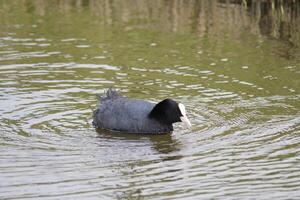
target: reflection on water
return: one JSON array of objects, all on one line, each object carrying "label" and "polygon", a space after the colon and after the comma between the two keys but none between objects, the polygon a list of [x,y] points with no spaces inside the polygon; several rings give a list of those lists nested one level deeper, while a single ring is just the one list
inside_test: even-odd
[{"label": "reflection on water", "polygon": [[[133,0],[125,1],[119,0],[115,1],[81,0],[65,1],[61,0],[54,2],[44,0],[38,1],[26,0],[22,5],[17,7],[24,13],[33,13],[40,17],[43,16],[52,15],[54,7],[58,8],[59,12],[70,18],[76,13],[80,13],[84,12],[93,17],[92,24],[104,24],[122,26],[125,32],[135,28],[141,29],[145,28],[170,32],[193,32],[201,36],[208,34],[214,34],[222,36],[227,35],[238,37],[242,34],[249,32],[256,35],[265,35],[280,39],[290,43],[299,45],[300,39],[299,34],[300,24],[299,18],[300,6],[298,1],[283,1],[279,0],[267,1],[257,1],[253,0],[239,1],[224,1],[220,0],[202,1],[197,0],[185,1],[180,0],[170,1],[165,1],[155,0],[151,1],[143,0]],[[13,2],[2,7],[2,13],[15,8],[19,3]],[[84,48],[90,46],[78,46]],[[33,23],[33,27],[38,26]],[[71,41],[69,39],[64,41]]]},{"label": "reflection on water", "polygon": [[[0,199],[96,199],[134,199],[237,198],[300,199],[300,165],[299,156],[300,138],[299,87],[300,59],[299,1],[183,1],[179,0],[171,1],[85,1],[81,0],[65,1],[24,0],[20,1],[4,1],[0,3],[0,173]],[[126,134],[95,130],[91,127],[92,111],[97,103],[95,96],[111,86],[120,89],[125,96],[156,101],[169,97],[185,104],[193,126],[193,130],[186,130],[177,123],[172,135],[146,135]]]},{"label": "reflection on water", "polygon": [[[171,152],[175,152],[180,150],[179,146],[181,146],[179,141],[173,138],[174,137],[170,134],[156,135],[143,134],[137,135],[139,134],[126,133],[116,132],[100,129],[96,129],[97,133],[99,134],[99,138],[102,140],[103,139],[112,140],[115,144],[115,140],[129,142],[127,141],[139,142],[144,140],[148,140],[152,143],[153,149],[162,154],[171,154]],[[129,145],[127,143],[125,146],[126,150],[127,149]],[[134,148],[138,147],[134,144]],[[122,154],[121,152],[119,155]]]}]

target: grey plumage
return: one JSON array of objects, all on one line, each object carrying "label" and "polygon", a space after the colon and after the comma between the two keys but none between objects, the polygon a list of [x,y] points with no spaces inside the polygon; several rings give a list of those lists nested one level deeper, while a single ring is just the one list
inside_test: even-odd
[{"label": "grey plumage", "polygon": [[117,91],[113,89],[109,89],[103,96],[98,96],[99,102],[97,108],[93,113],[93,124],[95,128],[99,128],[118,131],[137,133],[168,133],[174,130],[172,124],[167,124],[159,122],[159,121],[149,117],[149,114],[152,110],[156,104],[147,101],[141,100],[130,99],[125,97],[120,96]]}]

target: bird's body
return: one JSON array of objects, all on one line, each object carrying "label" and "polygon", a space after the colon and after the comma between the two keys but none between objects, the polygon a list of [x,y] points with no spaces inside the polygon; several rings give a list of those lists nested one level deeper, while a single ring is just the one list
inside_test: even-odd
[{"label": "bird's body", "polygon": [[[174,130],[172,124],[173,123],[178,121],[174,120],[176,121],[167,120],[168,117],[163,117],[164,115],[159,112],[163,106],[157,107],[159,109],[153,109],[158,105],[147,101],[141,100],[131,99],[124,97],[120,96],[115,90],[109,89],[104,96],[100,97],[99,102],[98,108],[93,112],[93,123],[94,127],[99,128],[117,131],[135,133],[168,133]],[[175,104],[178,105],[174,100]]]}]

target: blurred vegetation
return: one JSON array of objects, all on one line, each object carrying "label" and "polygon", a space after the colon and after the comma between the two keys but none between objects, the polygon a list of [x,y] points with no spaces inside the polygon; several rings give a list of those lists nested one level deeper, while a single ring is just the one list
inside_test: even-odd
[{"label": "blurred vegetation", "polygon": [[[187,1],[181,0],[117,0],[112,1],[108,0],[54,0],[50,1],[46,0],[23,0],[19,1],[0,1],[0,14],[10,12],[15,6],[22,7],[23,11],[30,13],[34,13],[41,16],[47,15],[51,11],[50,7],[58,6],[61,13],[67,15],[73,12],[83,12],[87,10],[93,15],[97,23],[112,25],[123,26],[126,31],[135,28],[152,28],[167,32],[191,33],[195,33],[200,36],[219,34],[225,34],[238,37],[244,31],[250,32],[256,35],[266,35],[278,39],[286,41],[294,45],[299,46],[300,42],[300,1],[298,0],[191,0]],[[5,19],[2,16],[1,23],[5,23]]]}]

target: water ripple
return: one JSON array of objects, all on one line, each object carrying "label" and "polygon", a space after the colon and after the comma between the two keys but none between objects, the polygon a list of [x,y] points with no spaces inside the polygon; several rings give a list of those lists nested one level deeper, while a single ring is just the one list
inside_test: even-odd
[{"label": "water ripple", "polygon": [[[54,38],[46,38],[47,33],[39,34],[37,29],[42,22],[36,25],[16,24],[1,26],[10,34],[0,31],[5,37],[0,37],[0,153],[0,199],[118,199],[196,199],[224,199],[228,198],[245,199],[299,199],[299,179],[300,129],[299,96],[297,89],[299,82],[295,77],[298,68],[289,60],[287,66],[278,66],[273,74],[274,55],[265,63],[252,58],[253,62],[248,63],[249,51],[245,60],[236,57],[237,52],[229,52],[232,48],[223,51],[218,42],[211,44],[206,38],[203,43],[195,40],[182,48],[175,42],[169,50],[166,38],[156,41],[157,35],[140,42],[138,32],[128,31],[114,31],[112,36],[107,31],[94,37],[100,26],[95,27],[95,32],[85,38],[81,35],[88,33],[86,27],[77,33],[64,34],[60,25]],[[188,131],[179,123],[174,126],[175,130],[171,135],[138,135],[117,133],[101,130],[96,131],[92,126],[92,111],[97,103],[95,96],[111,86],[120,89],[125,96],[150,100],[156,102],[166,98],[173,98],[185,105],[193,127]],[[269,55],[259,48],[263,60]],[[113,41],[108,42],[106,37],[112,37]],[[125,42],[119,39],[125,35]],[[21,29],[29,32],[18,33]],[[46,16],[40,15],[41,20]]]}]

